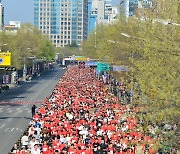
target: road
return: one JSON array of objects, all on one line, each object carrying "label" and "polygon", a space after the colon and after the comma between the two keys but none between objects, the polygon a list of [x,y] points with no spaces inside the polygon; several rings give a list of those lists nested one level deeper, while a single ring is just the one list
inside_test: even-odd
[{"label": "road", "polygon": [[[38,103],[43,101],[44,97],[49,97],[61,76],[63,76],[65,70],[57,67],[53,70],[50,70],[45,72],[42,76],[30,82],[22,84],[20,87],[14,88],[9,91],[2,94],[0,94],[0,154],[7,154],[12,147],[13,145],[19,138],[27,127],[31,119],[31,112],[32,102],[37,103],[37,107],[39,105]],[[25,102],[30,102],[28,103],[23,103]]]}]

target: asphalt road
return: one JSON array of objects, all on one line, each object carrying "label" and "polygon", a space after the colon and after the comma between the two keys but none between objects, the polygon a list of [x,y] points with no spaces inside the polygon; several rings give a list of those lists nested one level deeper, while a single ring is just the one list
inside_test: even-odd
[{"label": "asphalt road", "polygon": [[57,67],[53,70],[50,70],[45,72],[42,76],[30,82],[26,83],[23,84],[18,87],[12,89],[8,92],[7,92],[0,94],[0,154],[8,154],[8,153],[13,146],[13,145],[19,138],[27,127],[31,119],[31,111],[32,103],[34,103],[38,106],[39,106],[38,102],[42,102],[45,97],[49,97],[61,76],[63,76],[65,70]]}]

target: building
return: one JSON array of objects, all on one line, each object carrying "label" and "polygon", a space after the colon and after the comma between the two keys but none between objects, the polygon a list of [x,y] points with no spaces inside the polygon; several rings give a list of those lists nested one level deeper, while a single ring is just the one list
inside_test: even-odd
[{"label": "building", "polygon": [[102,24],[107,23],[110,15],[112,11],[112,7],[111,0],[93,0],[92,3],[92,12],[91,14],[95,16],[96,16],[96,22],[97,24],[101,24],[102,22]]},{"label": "building", "polygon": [[82,42],[87,38],[88,32],[88,0],[38,0],[34,0],[34,24],[37,28],[41,30],[43,34],[48,35],[52,42],[56,47],[63,47],[67,45],[74,44],[78,44],[76,45],[81,46]]},{"label": "building", "polygon": [[4,8],[1,2],[1,0],[0,1],[0,31],[3,29],[4,25]]},{"label": "building", "polygon": [[95,29],[95,25],[97,16],[97,13],[94,13],[93,15],[92,8],[92,0],[89,0],[88,3],[88,34],[89,34]]},{"label": "building", "polygon": [[20,21],[9,21],[9,25],[4,26],[4,32],[5,30],[6,34],[11,35],[17,35],[18,28],[19,30],[21,25]]},{"label": "building", "polygon": [[96,25],[101,24],[107,25],[108,24],[113,23],[117,20],[117,16],[120,15],[120,11],[119,6],[112,6],[112,0],[89,0],[88,5],[88,18],[89,22],[88,29],[88,33],[92,33],[96,26]]},{"label": "building", "polygon": [[153,3],[154,0],[120,0],[120,5],[121,15],[125,15],[126,17],[133,16],[135,12],[136,9],[139,8],[147,8],[152,7]]},{"label": "building", "polygon": [[21,26],[21,22],[19,21],[9,21],[9,25],[14,26],[14,27],[19,29]]}]

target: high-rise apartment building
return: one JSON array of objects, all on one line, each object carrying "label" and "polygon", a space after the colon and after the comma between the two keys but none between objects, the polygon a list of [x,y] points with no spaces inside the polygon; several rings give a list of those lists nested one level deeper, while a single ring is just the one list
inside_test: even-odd
[{"label": "high-rise apartment building", "polygon": [[117,16],[120,15],[119,7],[117,6],[112,6],[112,0],[89,0],[88,3],[88,20],[89,18],[88,33],[94,32],[92,31],[95,29],[96,25],[102,24],[107,25],[116,21],[117,20]]},{"label": "high-rise apartment building", "polygon": [[135,12],[136,9],[139,8],[147,8],[152,7],[153,3],[153,0],[120,0],[120,6],[121,14],[125,15],[126,17],[133,16]]},{"label": "high-rise apartment building", "polygon": [[53,43],[56,47],[63,47],[67,45],[76,43],[80,47],[82,43],[87,37],[88,29],[88,0],[34,0],[34,25],[39,29],[43,32],[41,33],[48,35]]},{"label": "high-rise apartment building", "polygon": [[1,5],[1,0],[0,2],[0,30],[2,30],[4,26],[4,8],[2,4]]}]

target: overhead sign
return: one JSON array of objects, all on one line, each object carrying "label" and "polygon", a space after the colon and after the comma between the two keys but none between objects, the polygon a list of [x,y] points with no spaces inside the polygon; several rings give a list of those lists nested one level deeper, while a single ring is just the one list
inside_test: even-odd
[{"label": "overhead sign", "polygon": [[9,52],[0,52],[0,66],[10,66],[11,64],[11,53]]},{"label": "overhead sign", "polygon": [[97,66],[97,62],[92,62],[86,61],[85,64],[86,67],[95,66]]},{"label": "overhead sign", "polygon": [[113,67],[113,71],[126,72],[127,70],[127,68],[123,66],[119,66],[115,65]]},{"label": "overhead sign", "polygon": [[77,61],[86,61],[88,59],[86,57],[82,56],[76,56],[75,59]]},{"label": "overhead sign", "polygon": [[106,63],[102,63],[98,62],[97,65],[97,71],[109,71],[110,69],[110,65]]}]

